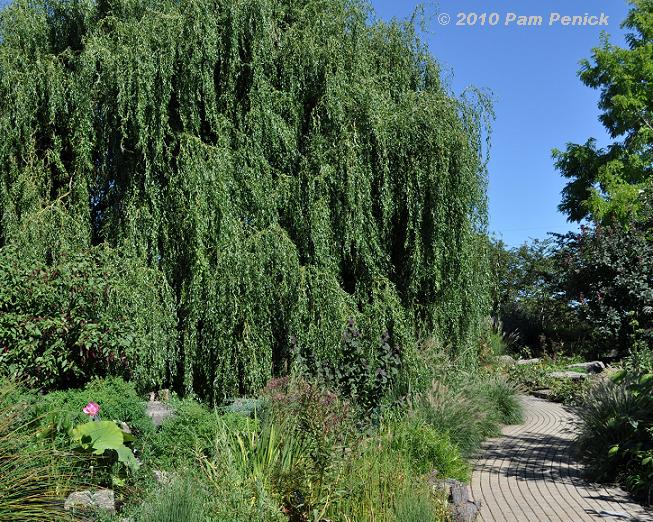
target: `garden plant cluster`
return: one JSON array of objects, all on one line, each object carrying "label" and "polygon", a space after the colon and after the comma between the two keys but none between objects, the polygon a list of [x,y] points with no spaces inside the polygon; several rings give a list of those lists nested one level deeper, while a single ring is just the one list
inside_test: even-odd
[{"label": "garden plant cluster", "polygon": [[[470,481],[470,461],[485,439],[523,418],[518,393],[542,392],[577,409],[582,425],[576,449],[591,479],[622,484],[646,503],[653,499],[653,167],[653,0],[633,0],[624,27],[630,32],[628,49],[606,43],[582,64],[581,81],[600,90],[601,120],[615,142],[601,150],[592,139],[554,152],[555,166],[568,181],[559,209],[582,229],[510,249],[487,234],[487,141],[492,108],[486,96],[472,88],[460,97],[451,93],[414,22],[379,22],[364,2],[358,0],[14,0],[0,11],[0,521],[197,522],[418,522],[456,520],[449,485]],[[605,373],[571,382],[555,376],[586,359],[598,360]]]}]

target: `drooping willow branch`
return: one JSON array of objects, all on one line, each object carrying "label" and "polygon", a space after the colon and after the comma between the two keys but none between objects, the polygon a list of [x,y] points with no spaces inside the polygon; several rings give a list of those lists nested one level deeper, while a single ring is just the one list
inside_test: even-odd
[{"label": "drooping willow branch", "polygon": [[[338,364],[340,337],[348,317],[357,319],[373,362],[381,335],[388,331],[408,362],[419,338],[433,335],[456,350],[472,354],[487,305],[485,258],[478,240],[486,224],[485,174],[481,156],[481,118],[476,107],[452,97],[441,83],[437,64],[416,37],[412,24],[376,22],[361,3],[342,0],[163,0],[62,0],[36,1],[18,0],[0,16],[0,242],[25,244],[25,251],[41,257],[105,242],[162,271],[174,292],[180,356],[176,376],[186,388],[217,400],[229,394],[252,392],[273,374],[293,365],[289,339],[315,360]],[[42,215],[31,223],[30,216],[55,201],[65,205],[67,219]],[[65,181],[75,179],[67,194]]]}]

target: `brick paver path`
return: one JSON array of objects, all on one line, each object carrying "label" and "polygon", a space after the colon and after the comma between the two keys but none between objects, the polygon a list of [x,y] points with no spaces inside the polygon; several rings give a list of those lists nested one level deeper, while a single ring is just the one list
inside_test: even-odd
[{"label": "brick paver path", "polygon": [[637,521],[653,522],[653,512],[631,502],[622,490],[587,483],[582,476],[582,468],[572,459],[571,444],[575,436],[575,416],[561,405],[533,397],[523,397],[525,420],[524,424],[504,427],[502,437],[487,441],[476,463],[471,486],[474,499],[481,502],[480,520],[487,522],[572,522],[602,520]]}]

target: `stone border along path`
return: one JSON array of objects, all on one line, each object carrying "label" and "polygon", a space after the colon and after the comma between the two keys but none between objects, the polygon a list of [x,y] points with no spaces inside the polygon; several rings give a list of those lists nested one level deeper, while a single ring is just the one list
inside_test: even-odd
[{"label": "stone border along path", "polygon": [[632,502],[622,490],[588,483],[583,479],[581,466],[572,459],[571,446],[576,434],[576,416],[560,404],[529,396],[522,397],[525,421],[522,425],[508,426],[503,429],[503,436],[486,442],[475,463],[471,486],[472,496],[481,503],[479,519],[485,522],[573,522],[600,520],[653,522],[653,511]]}]

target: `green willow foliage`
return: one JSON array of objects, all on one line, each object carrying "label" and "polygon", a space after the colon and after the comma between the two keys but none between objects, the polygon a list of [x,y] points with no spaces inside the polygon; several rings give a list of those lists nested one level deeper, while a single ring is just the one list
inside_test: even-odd
[{"label": "green willow foliage", "polygon": [[487,305],[485,254],[480,240],[486,221],[481,100],[457,100],[442,85],[437,65],[416,36],[413,24],[375,22],[366,6],[356,0],[17,0],[0,15],[0,245],[19,244],[28,254],[48,260],[62,250],[106,243],[163,272],[175,295],[179,341],[178,384],[215,400],[261,387],[272,373],[282,373],[292,365],[291,346],[335,364],[347,319],[353,316],[367,340],[372,362],[385,330],[408,362],[417,339],[434,334],[453,348],[471,355]]}]

